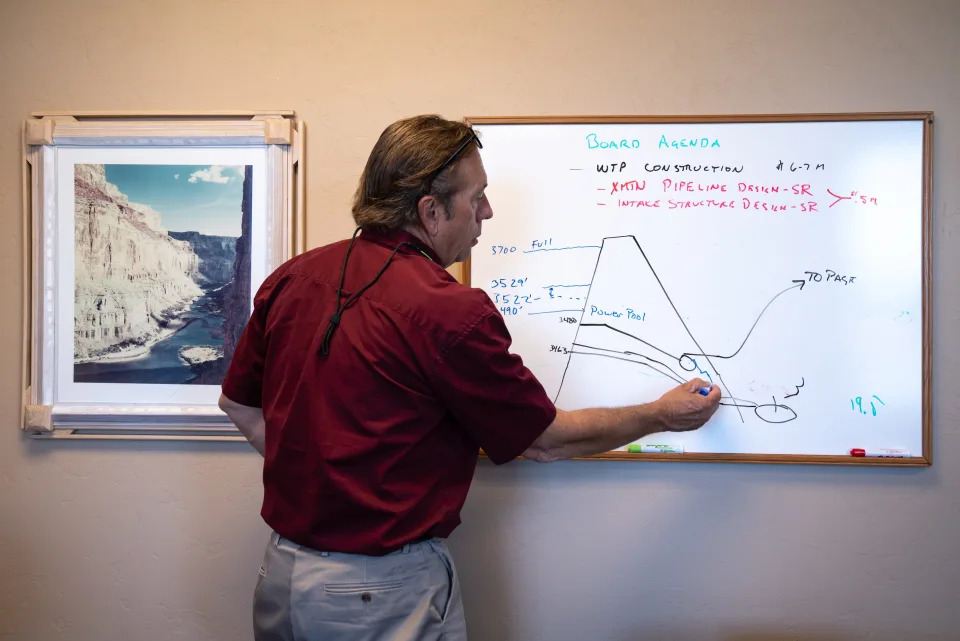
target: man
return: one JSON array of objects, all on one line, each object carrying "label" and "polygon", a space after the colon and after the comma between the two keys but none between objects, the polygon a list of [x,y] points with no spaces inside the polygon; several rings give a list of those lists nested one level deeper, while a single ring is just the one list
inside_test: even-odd
[{"label": "man", "polygon": [[485,194],[487,180],[479,152],[482,143],[467,125],[431,115],[397,121],[384,131],[370,154],[355,196],[353,215],[358,227],[353,238],[306,252],[281,266],[262,285],[225,380],[220,406],[264,457],[262,517],[273,530],[255,593],[254,624],[257,641],[321,639],[405,640],[466,639],[465,625],[455,567],[443,540],[457,527],[480,447],[496,465],[521,456],[544,462],[605,452],[657,431],[697,429],[716,411],[721,393],[715,386],[706,397],[696,392],[706,384],[698,379],[678,387],[651,403],[624,407],[559,411],[518,356],[509,353],[510,338],[502,318],[484,291],[461,286],[444,268],[468,256],[492,210]]}]

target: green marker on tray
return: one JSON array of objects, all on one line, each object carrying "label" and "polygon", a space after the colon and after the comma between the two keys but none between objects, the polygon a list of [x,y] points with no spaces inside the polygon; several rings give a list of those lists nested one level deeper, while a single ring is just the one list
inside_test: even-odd
[{"label": "green marker on tray", "polygon": [[626,450],[631,453],[677,453],[682,454],[684,451],[683,446],[678,445],[656,444],[629,444]]}]

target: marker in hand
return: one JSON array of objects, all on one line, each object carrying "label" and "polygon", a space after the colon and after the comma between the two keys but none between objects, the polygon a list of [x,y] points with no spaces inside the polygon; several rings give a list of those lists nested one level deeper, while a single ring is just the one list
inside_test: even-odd
[{"label": "marker in hand", "polygon": [[698,394],[705,396],[709,395],[709,394],[712,389],[713,385],[709,385],[707,386],[702,388],[698,390]]}]

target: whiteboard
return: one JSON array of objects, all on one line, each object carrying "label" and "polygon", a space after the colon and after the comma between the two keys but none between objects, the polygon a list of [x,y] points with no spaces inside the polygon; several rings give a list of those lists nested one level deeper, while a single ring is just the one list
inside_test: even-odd
[{"label": "whiteboard", "polygon": [[[652,434],[636,443],[674,446],[684,454],[634,454],[620,450],[602,458],[929,465],[929,336],[928,327],[930,146],[932,113],[691,118],[468,118],[480,136],[493,218],[483,223],[482,234],[466,268],[469,283],[486,291],[503,315],[513,340],[512,351],[520,355],[561,410],[651,402],[679,383],[698,376],[721,386],[721,407],[705,426],[693,432]],[[896,458],[850,456],[855,447],[873,453],[891,449],[902,452]]]}]

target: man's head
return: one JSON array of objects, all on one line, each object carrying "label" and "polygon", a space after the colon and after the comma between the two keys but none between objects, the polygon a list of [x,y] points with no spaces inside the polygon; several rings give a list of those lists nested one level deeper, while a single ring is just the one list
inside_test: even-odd
[{"label": "man's head", "polygon": [[380,231],[407,230],[422,240],[437,252],[445,266],[466,258],[480,231],[480,222],[493,214],[484,194],[486,176],[478,150],[482,146],[473,130],[464,123],[446,120],[438,116],[424,115],[398,121],[386,128],[373,148],[363,173],[354,199],[353,216],[358,226],[365,230]]}]

